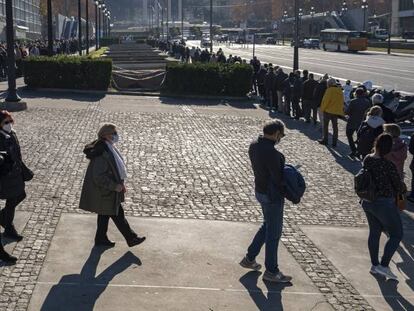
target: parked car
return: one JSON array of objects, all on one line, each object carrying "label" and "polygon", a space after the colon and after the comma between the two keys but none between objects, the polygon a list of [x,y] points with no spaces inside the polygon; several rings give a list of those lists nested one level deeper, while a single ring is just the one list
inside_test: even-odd
[{"label": "parked car", "polygon": [[308,48],[315,49],[315,48],[319,49],[320,41],[319,39],[305,39],[303,42],[303,47]]},{"label": "parked car", "polygon": [[[304,46],[304,40],[299,40],[298,44],[298,48],[299,46],[300,48]],[[292,40],[291,43],[291,47],[294,47],[295,45],[295,40]]]},{"label": "parked car", "polygon": [[265,41],[265,43],[271,45],[269,44],[275,45],[276,43],[276,39],[272,37],[267,37]]},{"label": "parked car", "polygon": [[211,46],[211,41],[209,37],[203,37],[201,40],[201,46],[202,48],[206,48]]},{"label": "parked car", "polygon": [[402,36],[404,39],[414,39],[414,31],[405,31]]}]

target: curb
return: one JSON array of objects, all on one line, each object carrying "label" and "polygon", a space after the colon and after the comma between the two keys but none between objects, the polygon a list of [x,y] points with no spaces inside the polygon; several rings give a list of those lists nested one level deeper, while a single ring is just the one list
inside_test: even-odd
[{"label": "curb", "polygon": [[15,112],[27,110],[27,103],[23,101],[15,102],[11,102],[5,101],[0,103],[0,109],[9,111],[10,112]]}]

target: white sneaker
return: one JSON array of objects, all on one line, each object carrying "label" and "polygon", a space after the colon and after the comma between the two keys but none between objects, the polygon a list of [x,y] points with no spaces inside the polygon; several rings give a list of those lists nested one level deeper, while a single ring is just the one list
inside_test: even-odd
[{"label": "white sneaker", "polygon": [[398,280],[398,277],[391,271],[389,267],[384,267],[380,265],[379,264],[376,268],[377,273],[381,275],[382,275],[388,279],[394,280]]},{"label": "white sneaker", "polygon": [[378,269],[379,265],[376,266],[372,265],[370,271],[371,274],[378,274],[377,267]]}]

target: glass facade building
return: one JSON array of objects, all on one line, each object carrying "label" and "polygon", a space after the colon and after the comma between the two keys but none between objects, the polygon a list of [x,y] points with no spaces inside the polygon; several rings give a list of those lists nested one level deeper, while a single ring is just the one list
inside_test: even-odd
[{"label": "glass facade building", "polygon": [[[40,0],[13,0],[13,12],[14,22],[15,28],[19,29],[20,34],[24,34],[25,37],[32,39],[38,39],[41,35],[41,27],[40,4]],[[2,28],[1,37],[2,40],[5,40],[5,25],[6,13],[5,4],[6,0],[0,0],[0,27]]]},{"label": "glass facade building", "polygon": [[400,29],[403,33],[407,31],[412,32],[414,32],[414,4],[413,0],[399,0],[399,25]]}]

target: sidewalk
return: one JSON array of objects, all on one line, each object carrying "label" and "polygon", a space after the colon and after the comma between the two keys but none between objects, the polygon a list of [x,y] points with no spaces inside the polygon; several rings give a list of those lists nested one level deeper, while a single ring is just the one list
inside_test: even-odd
[{"label": "sidewalk", "polygon": [[[0,267],[0,310],[14,311],[61,310],[163,310],[232,310],[299,310],[414,310],[414,260],[414,221],[408,215],[414,211],[413,205],[402,214],[405,230],[405,238],[391,264],[391,269],[398,275],[400,282],[386,282],[369,274],[370,263],[366,244],[368,234],[365,216],[353,191],[353,175],[361,166],[359,162],[350,160],[344,125],[340,122],[340,135],[337,149],[322,146],[315,141],[320,137],[318,127],[272,114],[249,102],[192,100],[165,98],[109,95],[105,97],[68,94],[52,95],[42,92],[42,98],[30,97],[28,110],[14,114],[15,126],[25,162],[35,173],[35,177],[27,186],[28,198],[17,208],[16,225],[25,238],[19,243],[7,243],[6,249],[20,259],[15,266]],[[288,162],[300,166],[307,183],[307,191],[300,205],[286,204],[283,235],[280,247],[280,269],[294,278],[291,287],[268,286],[262,282],[261,275],[247,271],[238,265],[262,219],[262,212],[254,196],[253,178],[247,152],[249,144],[260,132],[264,122],[273,118],[281,118],[286,124],[286,136],[278,147],[285,155]],[[78,207],[82,182],[88,162],[82,152],[84,145],[95,139],[97,130],[102,122],[112,122],[118,125],[121,139],[118,146],[127,161],[128,174],[125,211],[132,226],[140,234],[147,236],[145,243],[129,250],[111,221],[109,237],[117,242],[116,247],[103,252],[92,247],[97,216],[81,212]],[[263,264],[264,248],[258,261]]]}]

